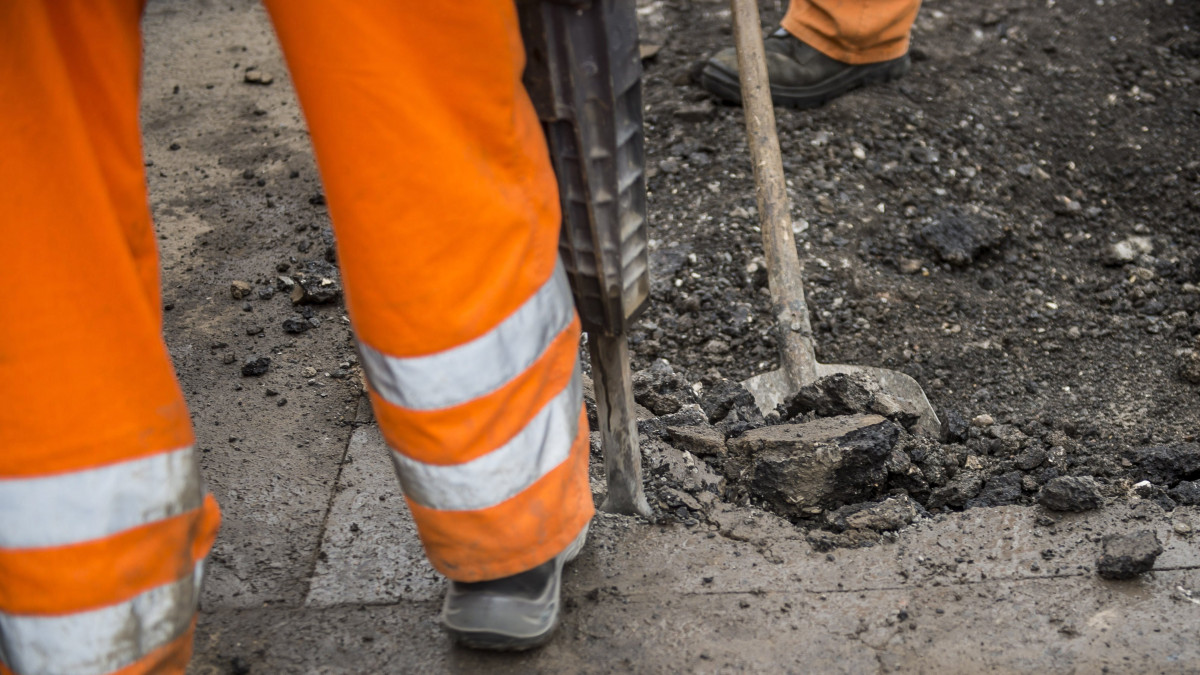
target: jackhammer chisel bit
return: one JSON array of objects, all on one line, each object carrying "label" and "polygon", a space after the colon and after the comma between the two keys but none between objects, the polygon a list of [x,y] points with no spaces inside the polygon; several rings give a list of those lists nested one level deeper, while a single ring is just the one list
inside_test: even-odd
[{"label": "jackhammer chisel bit", "polygon": [[559,187],[563,216],[560,251],[589,345],[596,393],[598,417],[609,491],[601,508],[610,512],[650,514],[643,488],[626,331],[630,323],[648,305],[649,289],[640,56],[634,3],[628,0],[519,0],[518,6],[527,59],[524,81],[544,128]]}]

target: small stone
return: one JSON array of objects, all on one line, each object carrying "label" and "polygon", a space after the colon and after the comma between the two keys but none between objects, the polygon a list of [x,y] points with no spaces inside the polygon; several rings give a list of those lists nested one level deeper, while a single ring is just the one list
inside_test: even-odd
[{"label": "small stone", "polygon": [[1133,268],[1133,275],[1138,281],[1147,282],[1154,280],[1157,276],[1156,272],[1146,267],[1138,266]]},{"label": "small stone", "polygon": [[1022,474],[1018,471],[1012,471],[1007,473],[992,477],[985,481],[979,494],[966,502],[965,506],[969,508],[979,506],[998,506],[1016,503],[1022,497]]},{"label": "small stone", "polygon": [[942,425],[941,438],[942,442],[950,444],[961,443],[967,439],[969,430],[967,421],[957,410],[947,409],[943,409],[940,416],[942,421]]},{"label": "small stone", "polygon": [[1110,265],[1117,266],[1134,262],[1141,255],[1150,255],[1153,251],[1153,244],[1149,237],[1134,236],[1110,245],[1105,250],[1105,262]]},{"label": "small stone", "polygon": [[245,331],[247,335],[251,336],[258,335],[264,332],[263,327],[256,325],[251,325],[246,327]]},{"label": "small stone", "polygon": [[308,320],[298,314],[291,316],[283,322],[282,327],[285,332],[291,334],[297,334],[302,333],[308,330],[312,327]]},{"label": "small stone", "polygon": [[632,374],[632,385],[635,401],[644,406],[658,416],[673,414],[681,410],[684,405],[696,403],[695,393],[685,379],[674,371],[668,362],[659,358],[650,367]]},{"label": "small stone", "polygon": [[1054,511],[1082,512],[1100,507],[1103,503],[1103,498],[1100,493],[1100,489],[1094,478],[1090,477],[1060,476],[1050,481],[1042,488],[1037,497],[1038,501],[1044,508]]},{"label": "small stone", "polygon": [[961,508],[971,499],[975,498],[981,491],[983,484],[982,476],[974,471],[962,470],[947,484],[932,491],[927,504],[929,508],[948,506],[955,508]]},{"label": "small stone", "polygon": [[752,395],[738,383],[727,379],[721,379],[705,390],[699,404],[711,423],[716,423],[722,420],[734,409],[749,406],[754,406],[754,400]]},{"label": "small stone", "polygon": [[1034,476],[1026,474],[1021,479],[1021,486],[1023,491],[1028,492],[1033,492],[1038,489],[1038,481]]},{"label": "small stone", "polygon": [[1026,449],[1015,459],[1014,464],[1017,468],[1023,471],[1030,471],[1042,465],[1046,460],[1048,455],[1045,449],[1039,445],[1035,445]]},{"label": "small stone", "polygon": [[644,42],[639,42],[639,57],[643,60],[649,60],[656,56],[663,46],[664,45]]},{"label": "small stone", "polygon": [[675,508],[681,505],[692,511],[702,511],[703,507],[695,497],[683,491],[668,487],[660,489],[660,495],[668,507]]},{"label": "small stone", "polygon": [[1179,370],[1179,376],[1185,381],[1191,384],[1200,384],[1200,352],[1193,350],[1189,350],[1183,355]]},{"label": "small stone", "polygon": [[270,286],[263,286],[258,288],[256,293],[258,298],[261,300],[268,300],[272,298],[275,292],[274,288]]},{"label": "small stone", "polygon": [[880,532],[898,530],[913,522],[918,514],[918,506],[906,495],[892,497],[876,504],[852,505],[827,514],[826,518],[831,524],[839,529],[866,529]]},{"label": "small stone", "polygon": [[714,112],[715,108],[711,100],[705,99],[693,104],[683,104],[676,108],[675,113],[675,117],[681,121],[690,122],[701,122],[710,118]]},{"label": "small stone", "polygon": [[1182,520],[1175,520],[1172,525],[1174,532],[1180,535],[1186,536],[1191,534],[1193,531],[1192,525],[1186,521]]},{"label": "small stone", "polygon": [[940,158],[938,151],[927,147],[915,147],[910,150],[910,157],[919,164],[937,164]]},{"label": "small stone", "polygon": [[306,366],[302,371],[302,376],[306,378],[311,378],[316,376],[318,371],[312,366]]},{"label": "small stone", "polygon": [[248,296],[252,291],[252,287],[250,283],[238,280],[231,282],[230,290],[231,296],[234,300],[240,300]]},{"label": "small stone", "polygon": [[723,340],[714,338],[704,345],[703,350],[706,353],[716,355],[727,354],[730,350],[730,345]]},{"label": "small stone", "polygon": [[706,425],[697,425],[699,426],[668,427],[667,431],[674,446],[679,449],[688,451],[699,457],[722,457],[726,455],[725,435],[713,427]]},{"label": "small stone", "polygon": [[923,266],[922,260],[902,257],[897,260],[897,264],[899,271],[903,274],[910,275],[919,273]]},{"label": "small stone", "polygon": [[251,84],[264,85],[270,85],[273,81],[273,76],[254,67],[250,67],[245,70],[244,75],[244,82]]},{"label": "small stone", "polygon": [[268,356],[249,356],[243,363],[241,370],[242,376],[259,376],[264,374],[268,371],[271,360]]},{"label": "small stone", "polygon": [[290,298],[293,305],[316,305],[333,303],[341,297],[341,286],[334,280],[327,277],[317,277],[302,277],[296,280],[295,285],[292,289]]},{"label": "small stone", "polygon": [[1155,533],[1150,530],[1141,530],[1127,535],[1109,535],[1102,540],[1101,553],[1097,562],[1097,573],[1103,578],[1113,580],[1133,579],[1138,575],[1151,570],[1157,557],[1164,551]]},{"label": "small stone", "polygon": [[233,353],[225,353],[222,358],[223,364],[229,365],[234,363],[236,359]]},{"label": "small stone", "polygon": [[[671,441],[671,436],[668,431],[669,427],[707,425],[707,417],[696,405],[692,404],[681,409],[677,412],[647,419],[638,419],[637,426],[639,434],[665,441]],[[589,424],[595,423],[593,403],[587,401],[587,391],[585,387],[585,401],[588,406]],[[637,407],[643,407],[639,403]]]},{"label": "small stone", "polygon": [[978,428],[984,428],[992,426],[995,422],[994,418],[990,414],[981,414],[975,417],[971,421],[971,425]]},{"label": "small stone", "polygon": [[288,401],[285,397],[282,397],[277,401],[276,405],[280,407],[282,407],[286,405]]},{"label": "small stone", "polygon": [[1186,506],[1200,506],[1200,480],[1194,481],[1182,481],[1168,491],[1171,498],[1175,500],[1178,504]]}]

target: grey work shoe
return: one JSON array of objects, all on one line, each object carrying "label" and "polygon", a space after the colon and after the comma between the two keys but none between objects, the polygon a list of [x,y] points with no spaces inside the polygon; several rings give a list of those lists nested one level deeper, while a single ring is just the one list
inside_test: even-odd
[{"label": "grey work shoe", "polygon": [[[774,105],[799,108],[813,108],[865,84],[890,81],[899,77],[908,71],[910,64],[909,55],[887,61],[858,65],[847,64],[831,58],[780,28],[763,41],[772,98]],[[698,75],[699,85],[727,102],[741,103],[741,95],[736,48],[728,48],[711,57],[703,66]]]},{"label": "grey work shoe", "polygon": [[584,545],[588,529],[586,525],[574,541],[556,557],[530,570],[496,580],[473,583],[451,581],[444,601],[441,619],[446,630],[456,642],[466,647],[504,651],[520,651],[540,646],[549,640],[558,622],[562,571],[564,565],[576,557]]}]

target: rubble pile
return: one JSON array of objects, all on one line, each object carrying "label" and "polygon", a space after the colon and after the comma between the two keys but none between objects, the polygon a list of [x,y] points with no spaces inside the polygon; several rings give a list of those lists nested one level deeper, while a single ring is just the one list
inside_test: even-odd
[{"label": "rubble pile", "polygon": [[[955,410],[943,410],[941,435],[936,439],[915,432],[916,420],[864,375],[831,375],[805,387],[765,417],[754,404],[753,397],[738,383],[722,378],[704,386],[691,385],[664,360],[634,374],[635,399],[643,409],[639,426],[651,500],[659,512],[686,524],[709,520],[721,504],[753,505],[781,516],[803,530],[816,549],[870,545],[930,513],[1013,504],[1039,505],[1048,512],[1078,512],[1096,509],[1129,493],[1166,509],[1200,502],[1200,444],[1190,443],[1142,447],[1115,453],[1081,425],[1044,420],[1013,421],[981,413],[969,422]],[[1130,476],[1143,480],[1135,486],[1128,485]]]}]

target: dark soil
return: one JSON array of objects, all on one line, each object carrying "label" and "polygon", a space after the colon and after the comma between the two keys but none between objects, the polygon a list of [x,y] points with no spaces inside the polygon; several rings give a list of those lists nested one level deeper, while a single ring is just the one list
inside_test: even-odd
[{"label": "dark soil", "polygon": [[[1104,496],[1123,494],[1138,480],[1148,479],[1163,493],[1153,501],[1168,508],[1193,492],[1196,430],[1200,422],[1195,367],[1200,318],[1200,121],[1199,7],[1193,3],[1060,1],[979,3],[951,0],[925,3],[913,33],[913,70],[901,81],[856,91],[814,111],[775,110],[820,361],[882,366],[903,371],[922,383],[950,432],[940,443],[903,434],[897,444],[917,472],[891,476],[874,494],[907,494],[933,510],[1034,502],[1045,483],[1059,476],[1091,476]],[[663,46],[646,64],[645,87],[653,304],[630,337],[637,370],[664,358],[684,383],[699,385],[700,406],[727,437],[777,420],[714,418],[710,406],[730,408],[730,384],[777,366],[755,210],[753,181],[740,108],[702,104],[712,98],[690,81],[696,62],[731,42],[725,2],[642,2],[643,41]],[[747,498],[737,477],[726,474],[725,498]],[[670,403],[638,396],[655,413],[681,415]],[[764,30],[780,15],[764,10]]]},{"label": "dark soil", "polygon": [[[1035,501],[1044,484],[1060,476],[1091,476],[1109,500],[1147,479],[1146,499],[1162,508],[1200,502],[1197,450],[1200,311],[1200,62],[1200,6],[1186,1],[1019,0],[925,2],[914,30],[912,71],[900,81],[856,91],[813,111],[776,110],[819,361],[897,368],[920,381],[944,422],[942,439],[921,439],[900,428],[886,454],[884,477],[791,519],[837,545],[876,541],[845,522],[891,523],[911,505],[883,498],[912,498],[912,513]],[[208,6],[197,9],[186,33],[148,44],[144,99],[147,166],[156,220],[175,235],[163,242],[165,329],[196,423],[206,477],[224,505],[226,524],[212,558],[209,592],[215,600],[250,605],[300,601],[329,499],[323,489],[337,474],[363,392],[344,310],[328,213],[294,94],[283,74],[283,66],[262,23],[229,26]],[[643,42],[662,46],[644,65],[653,303],[630,335],[635,371],[665,360],[671,380],[640,400],[658,418],[642,422],[652,498],[660,514],[691,522],[727,502],[764,504],[744,470],[755,458],[729,453],[721,442],[771,423],[797,423],[857,411],[798,407],[764,419],[735,383],[776,366],[750,164],[739,108],[719,104],[691,81],[696,62],[731,43],[727,5],[722,0],[640,0]],[[163,34],[183,5],[163,1],[150,6],[147,35]],[[164,70],[167,48],[189,53],[196,66]],[[765,9],[764,30],[773,28],[785,3]],[[256,537],[267,524],[285,528],[279,536]],[[307,477],[299,486],[276,466]]]},{"label": "dark soil", "polygon": [[[1193,512],[1179,509],[1164,523],[1163,509],[1200,503],[1200,446],[1197,442],[1200,308],[1196,83],[1200,78],[1199,8],[1187,0],[927,1],[916,26],[913,69],[902,81],[854,92],[813,112],[777,111],[820,359],[900,369],[921,381],[944,423],[941,439],[920,438],[873,393],[839,381],[764,417],[736,382],[776,366],[741,110],[718,104],[690,81],[694,62],[732,43],[724,1],[638,0],[644,38],[662,48],[645,63],[653,304],[631,335],[646,483],[657,527],[614,515],[597,517],[591,542],[566,583],[563,627],[551,648],[501,660],[451,649],[436,626],[441,583],[425,566],[401,500],[368,480],[363,458],[377,449],[363,384],[343,300],[330,221],[304,120],[264,11],[257,0],[155,0],[146,5],[142,114],[149,195],[160,237],[165,335],[193,420],[205,483],[222,505],[222,528],[207,564],[193,673],[469,671],[681,670],[856,670],[928,669],[967,673],[1037,662],[1045,670],[1158,671],[1197,660],[1185,622],[1162,622],[1196,589]],[[1124,605],[1112,624],[1113,587],[1092,581],[1104,535],[1133,528],[1155,530],[1165,552],[1135,590],[1158,600]],[[1116,566],[1137,573],[1157,546],[1144,539],[1117,553]],[[1084,513],[974,506],[1034,502],[1042,495]],[[820,464],[784,441],[788,435],[823,445]],[[381,493],[372,521],[354,511],[373,489]],[[598,447],[593,459],[593,491],[604,486]],[[786,2],[766,6],[769,29]],[[386,465],[370,477],[393,487]],[[829,548],[899,542],[853,552]]]}]

